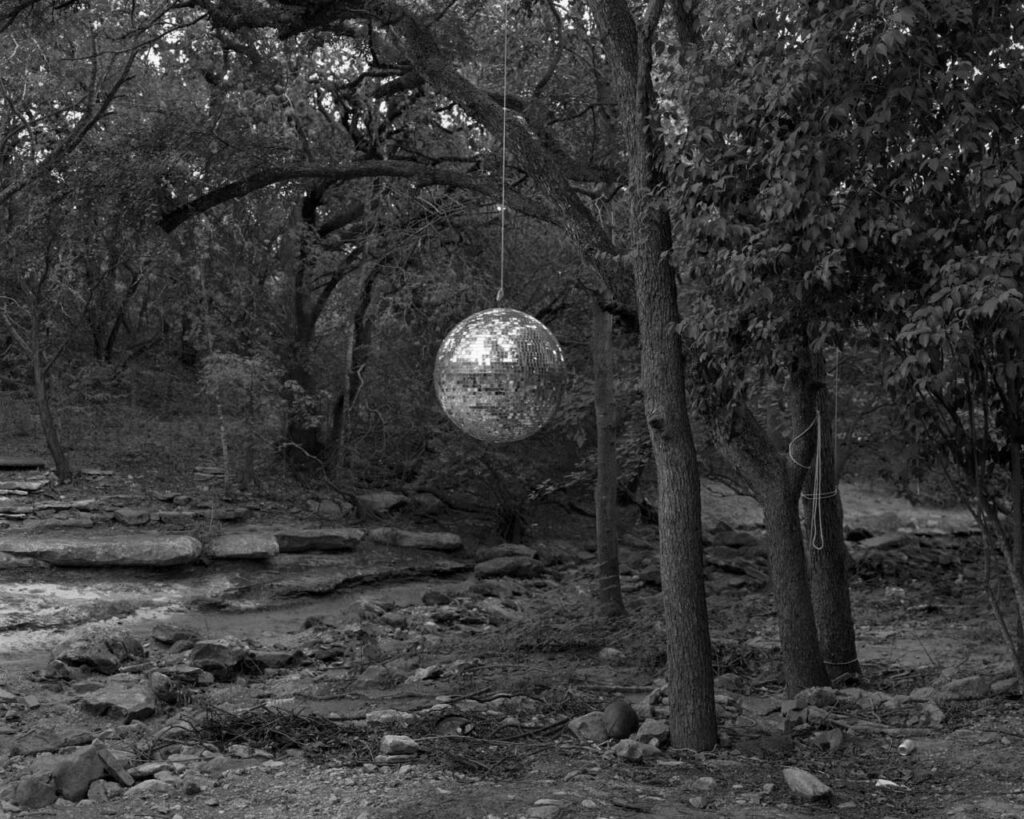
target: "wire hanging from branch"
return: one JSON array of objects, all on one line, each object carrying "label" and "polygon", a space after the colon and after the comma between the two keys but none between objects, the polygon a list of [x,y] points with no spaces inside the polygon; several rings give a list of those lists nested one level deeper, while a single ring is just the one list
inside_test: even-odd
[{"label": "wire hanging from branch", "polygon": [[508,15],[507,6],[508,0],[502,0],[502,23],[503,37],[502,104],[500,186],[501,184],[500,213],[499,219],[500,225],[499,258],[499,287],[496,297],[496,303],[500,305],[505,295],[504,283],[505,267],[505,235],[507,154],[506,150],[507,126],[508,64]]}]

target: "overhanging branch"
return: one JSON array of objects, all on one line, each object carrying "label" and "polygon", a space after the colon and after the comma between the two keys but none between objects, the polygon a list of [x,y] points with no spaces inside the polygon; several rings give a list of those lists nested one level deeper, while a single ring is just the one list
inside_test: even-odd
[{"label": "overhanging branch", "polygon": [[[158,223],[167,232],[171,232],[191,218],[227,202],[279,183],[301,179],[315,179],[338,182],[377,177],[404,178],[419,186],[441,186],[476,192],[498,201],[500,197],[500,183],[495,180],[473,176],[457,171],[425,166],[413,162],[374,160],[340,166],[300,165],[262,170],[243,178],[216,188],[164,214]],[[507,203],[518,212],[549,222],[557,221],[550,208],[537,201],[510,191],[506,196]]]}]

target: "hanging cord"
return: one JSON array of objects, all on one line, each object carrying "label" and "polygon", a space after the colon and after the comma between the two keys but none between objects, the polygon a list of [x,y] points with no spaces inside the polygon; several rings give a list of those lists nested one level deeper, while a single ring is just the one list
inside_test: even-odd
[{"label": "hanging cord", "polygon": [[[808,522],[810,546],[818,552],[825,548],[825,535],[821,500],[838,496],[837,476],[833,473],[833,490],[822,492],[823,477],[822,472],[822,448],[823,444],[821,414],[818,410],[813,421],[790,442],[788,452],[791,462],[806,469],[813,468],[811,492],[802,492],[801,497],[810,501],[811,505]],[[794,444],[816,426],[816,454],[812,464],[800,464],[793,455]],[[839,354],[837,349],[836,356],[834,394],[833,451],[837,453],[838,443],[838,420]]]},{"label": "hanging cord", "polygon": [[500,304],[504,298],[505,250],[506,187],[506,169],[507,165],[506,152],[507,117],[508,71],[508,25],[507,0],[503,0],[502,7],[503,49],[502,102],[501,155],[501,192],[500,215],[499,270],[499,287],[496,297],[496,303]]}]

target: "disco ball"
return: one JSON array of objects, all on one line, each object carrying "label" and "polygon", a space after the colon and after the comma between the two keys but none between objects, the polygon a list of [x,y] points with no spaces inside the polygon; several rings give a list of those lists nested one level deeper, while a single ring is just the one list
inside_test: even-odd
[{"label": "disco ball", "polygon": [[540,321],[520,311],[507,308],[495,308],[476,313],[457,324],[443,341],[436,357],[434,376],[435,392],[448,418],[467,434],[485,442],[509,442],[524,439],[541,429],[552,417],[560,402],[566,374],[564,358],[557,339]]}]

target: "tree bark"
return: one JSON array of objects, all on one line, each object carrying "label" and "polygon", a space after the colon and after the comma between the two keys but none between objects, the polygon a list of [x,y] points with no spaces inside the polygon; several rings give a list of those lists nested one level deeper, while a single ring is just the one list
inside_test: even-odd
[{"label": "tree bark", "polygon": [[817,420],[820,430],[816,469],[820,477],[818,481],[807,480],[808,489],[804,505],[807,524],[806,553],[817,633],[827,673],[834,683],[859,680],[861,671],[857,655],[855,631],[847,575],[847,554],[843,526],[843,510],[835,470],[835,443],[831,404],[833,399],[827,388],[820,388],[816,397]]},{"label": "tree bark", "polygon": [[36,401],[41,426],[49,453],[53,459],[55,471],[59,482],[65,483],[71,480],[72,472],[66,451],[61,441],[57,426],[51,410],[46,363],[43,356],[41,331],[39,319],[39,305],[32,306],[30,348]]},{"label": "tree bark", "polygon": [[[794,400],[792,444],[788,453],[777,452],[763,427],[744,404],[733,409],[730,428],[719,435],[724,436],[719,447],[723,455],[751,486],[764,511],[766,542],[769,555],[770,573],[778,620],[783,670],[787,691],[791,694],[808,687],[827,685],[829,680],[821,654],[811,596],[799,508],[801,491],[808,461],[813,454],[813,441],[804,434],[813,415],[812,406]],[[794,398],[805,397],[799,387],[794,387]]]},{"label": "tree bark", "polygon": [[597,563],[597,598],[601,615],[611,618],[623,615],[626,611],[621,592],[617,531],[617,491],[618,473],[616,456],[617,420],[614,399],[614,362],[612,342],[613,317],[594,300],[592,304],[592,333],[591,342],[594,384],[594,401],[596,436],[596,476],[594,490]]},{"label": "tree bark", "polygon": [[640,29],[629,7],[620,0],[589,0],[605,42],[628,160],[628,191],[630,207],[630,235],[635,254],[633,264],[641,347],[641,386],[658,479],[659,546],[667,640],[671,738],[674,745],[706,751],[717,744],[711,647],[704,585],[699,472],[687,407],[684,352],[676,329],[680,321],[675,271],[671,264],[671,224],[655,193],[660,184],[659,159],[662,152],[650,67],[650,39],[662,7],[654,0]]}]

